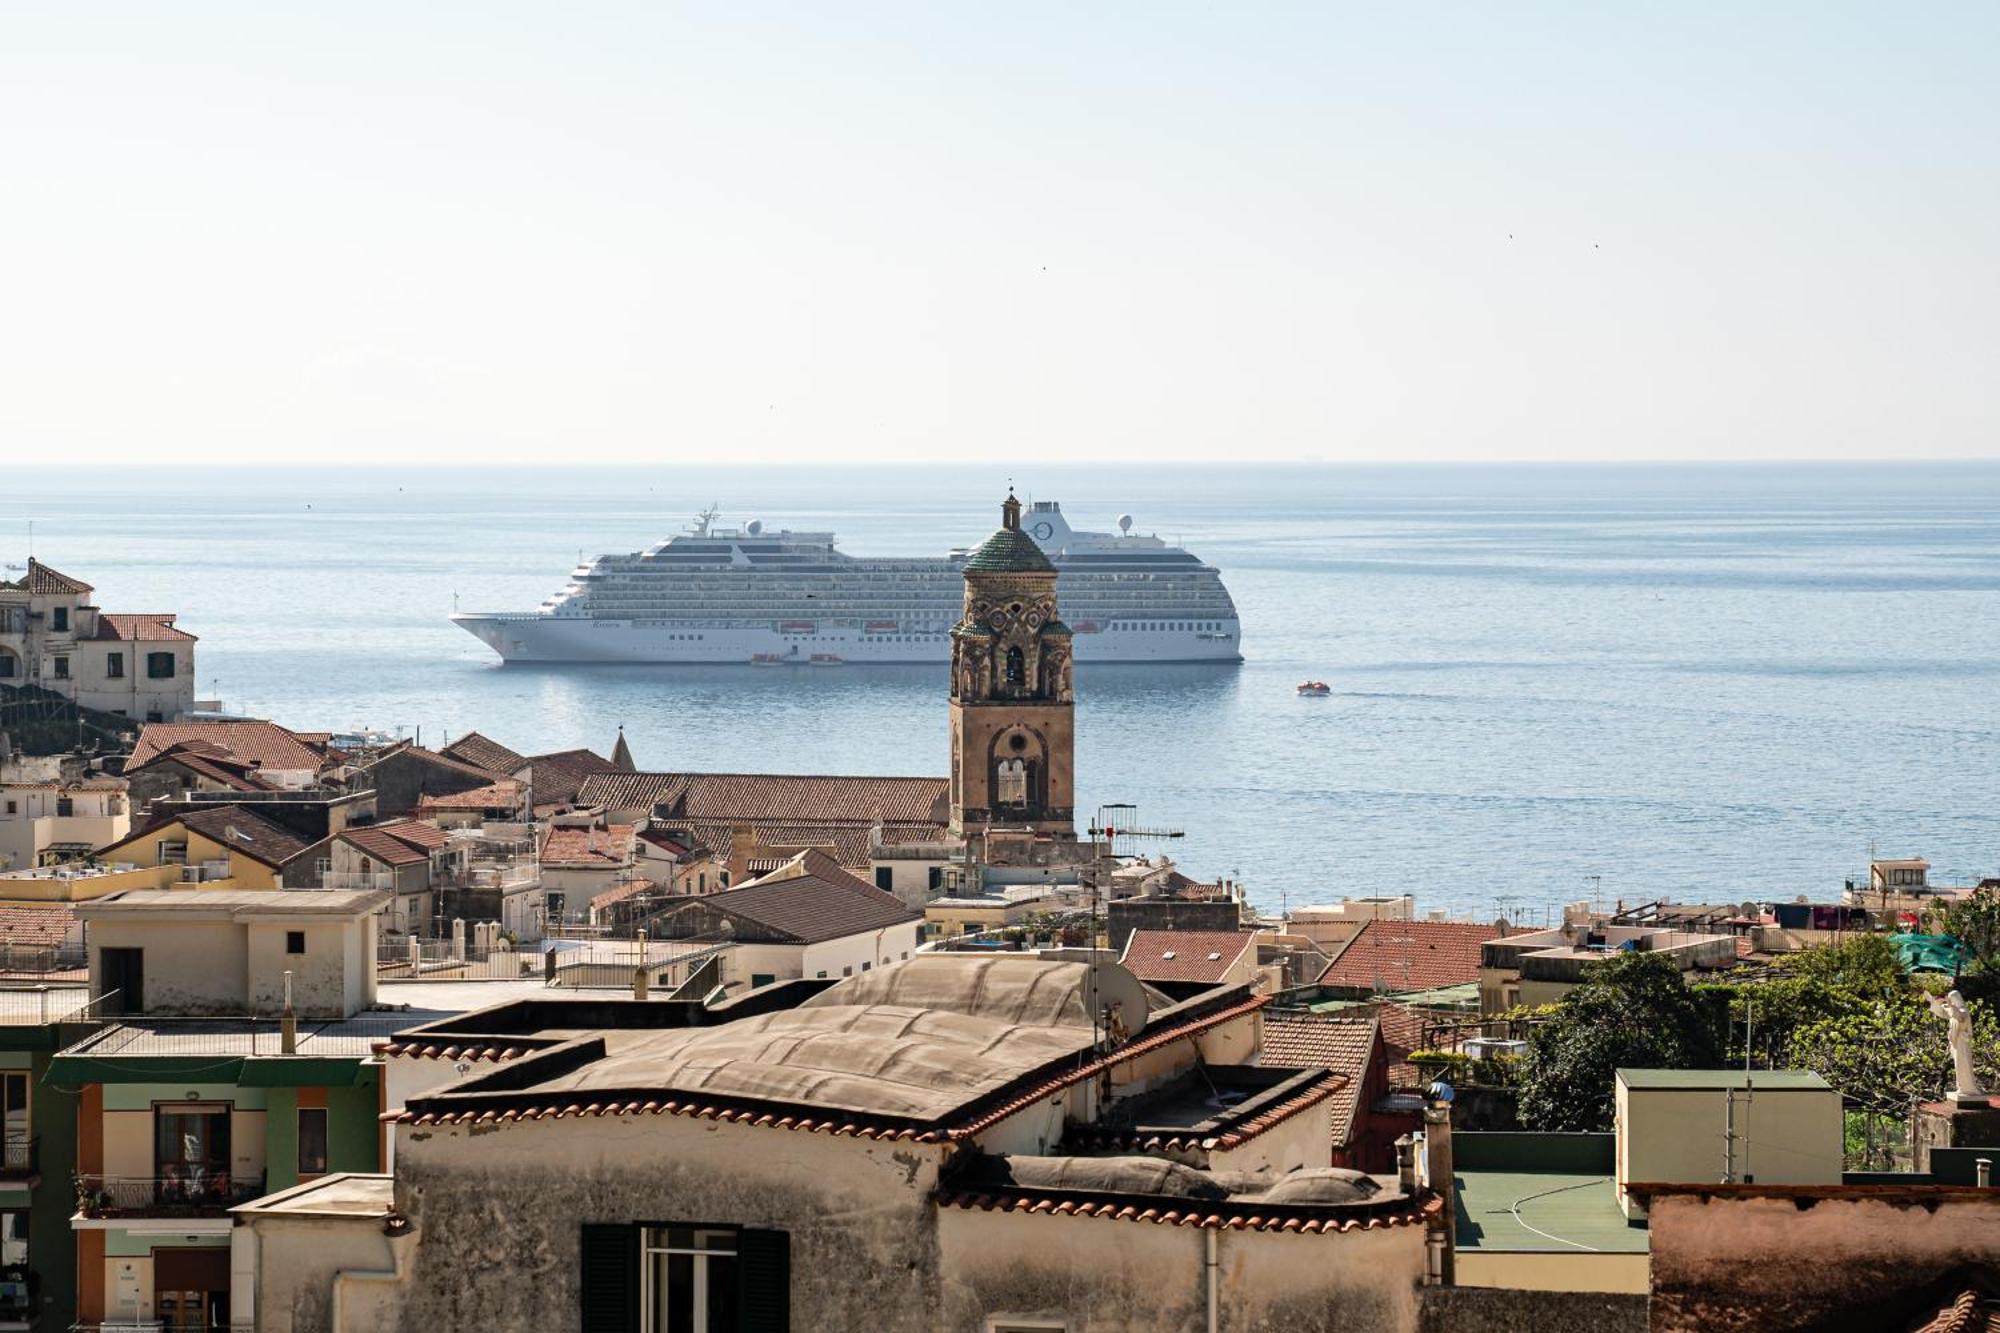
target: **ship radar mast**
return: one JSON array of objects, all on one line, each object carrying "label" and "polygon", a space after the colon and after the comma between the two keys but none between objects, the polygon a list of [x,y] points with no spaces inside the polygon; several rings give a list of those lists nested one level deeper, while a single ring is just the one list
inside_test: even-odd
[{"label": "ship radar mast", "polygon": [[698,513],[694,524],[689,530],[692,535],[698,537],[709,537],[714,522],[721,512],[718,503],[713,503]]}]

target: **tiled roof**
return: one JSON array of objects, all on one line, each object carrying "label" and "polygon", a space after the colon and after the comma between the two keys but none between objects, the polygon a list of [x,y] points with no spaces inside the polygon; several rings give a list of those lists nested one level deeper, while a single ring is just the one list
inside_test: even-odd
[{"label": "tiled roof", "polygon": [[452,794],[442,795],[426,794],[420,798],[418,806],[419,811],[440,810],[473,811],[496,810],[514,811],[519,805],[522,797],[522,784],[512,779],[504,779],[483,786]]},{"label": "tiled roof", "polygon": [[93,586],[66,575],[30,557],[27,571],[19,581],[11,585],[32,595],[73,595],[88,594],[93,591]]},{"label": "tiled roof", "polygon": [[685,857],[691,849],[687,842],[669,836],[663,831],[652,828],[640,829],[637,836],[643,841],[675,857]]},{"label": "tiled roof", "polygon": [[1390,1002],[1378,1005],[1376,1010],[1383,1042],[1389,1059],[1388,1082],[1391,1089],[1420,1089],[1426,1084],[1423,1076],[1407,1059],[1413,1051],[1424,1048],[1423,1031],[1431,1020],[1423,1011],[1414,1007]]},{"label": "tiled roof", "polygon": [[175,744],[157,753],[143,764],[127,764],[125,771],[129,773],[172,763],[193,774],[237,791],[263,791],[276,789],[277,785],[257,776],[256,766],[232,758],[207,741],[189,741]]},{"label": "tiled roof", "polygon": [[55,947],[64,943],[75,927],[77,919],[72,907],[62,904],[34,905],[23,903],[0,903],[0,940],[15,946],[39,948]]},{"label": "tiled roof", "polygon": [[172,814],[151,822],[119,842],[99,850],[100,859],[115,860],[109,853],[131,841],[165,827],[179,824],[228,849],[276,869],[305,850],[309,844],[248,806],[230,804]]},{"label": "tiled roof", "polygon": [[1376,920],[1366,922],[1318,979],[1320,985],[1370,989],[1398,993],[1477,982],[1482,943],[1505,934],[1493,926],[1474,923]]},{"label": "tiled roof", "polygon": [[976,1187],[964,1190],[940,1188],[934,1197],[940,1206],[1061,1216],[1081,1216],[1204,1228],[1329,1235],[1421,1224],[1442,1210],[1442,1199],[1434,1196],[1421,1202],[1407,1201],[1397,1208],[1343,1210],[1345,1217],[1325,1208],[1285,1207],[1254,1201],[1173,1200],[1143,1196],[1107,1200],[1090,1193],[1040,1189],[998,1190]]},{"label": "tiled roof", "polygon": [[659,888],[651,881],[641,878],[623,882],[604,892],[595,895],[588,901],[592,910],[599,910]]},{"label": "tiled roof", "polygon": [[1961,1290],[1939,1308],[1933,1317],[1914,1327],[1913,1333],[2000,1333],[2000,1301],[1985,1286],[1974,1284]]},{"label": "tiled roof", "polygon": [[1221,982],[1256,937],[1253,932],[1229,932],[1133,930],[1119,963],[1134,975],[1144,981]]},{"label": "tiled roof", "polygon": [[499,776],[510,776],[528,762],[525,757],[474,730],[440,748],[439,753],[459,760]]},{"label": "tiled roof", "polygon": [[254,762],[266,770],[300,770],[317,772],[326,759],[322,752],[304,743],[299,737],[282,726],[266,721],[204,721],[144,724],[126,768],[142,767],[167,748],[189,741],[206,741],[218,747],[225,756],[244,763]]},{"label": "tiled roof", "polygon": [[418,864],[427,861],[431,852],[447,845],[448,836],[434,825],[417,821],[396,821],[381,824],[348,828],[335,836],[390,865]]},{"label": "tiled roof", "polygon": [[175,613],[133,614],[100,613],[97,619],[95,638],[99,640],[132,641],[165,641],[194,642],[197,636],[176,628]]},{"label": "tiled roof", "polygon": [[585,804],[621,809],[666,807],[670,818],[698,821],[738,822],[749,821],[944,823],[948,815],[949,782],[944,778],[725,773],[609,773],[594,773],[584,780],[578,799]]},{"label": "tiled roof", "polygon": [[526,763],[530,768],[529,778],[537,804],[556,802],[569,803],[575,800],[586,779],[594,774],[617,770],[612,761],[584,748],[527,757]]},{"label": "tiled roof", "polygon": [[539,858],[542,864],[617,866],[628,864],[633,858],[633,825],[614,824],[603,828],[580,828],[558,827],[549,830],[542,845]]},{"label": "tiled roof", "polygon": [[1017,529],[1002,528],[998,530],[966,558],[962,569],[969,572],[1021,572],[1056,573],[1056,568],[1037,543],[1025,533]]},{"label": "tiled roof", "polygon": [[895,897],[842,870],[830,857],[811,851],[798,858],[805,872],[788,876],[776,875],[697,900],[706,907],[749,922],[797,943],[815,943],[923,920],[921,913],[912,910]]},{"label": "tiled roof", "polygon": [[1353,1123],[1379,1034],[1379,1022],[1374,1018],[1332,1018],[1266,1011],[1263,1026],[1262,1064],[1279,1068],[1325,1068],[1347,1076],[1332,1109],[1332,1139],[1337,1147],[1351,1142]]}]

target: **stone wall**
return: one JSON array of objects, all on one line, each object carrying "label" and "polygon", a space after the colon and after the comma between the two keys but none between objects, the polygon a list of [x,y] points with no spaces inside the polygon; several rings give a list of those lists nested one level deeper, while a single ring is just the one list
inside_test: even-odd
[{"label": "stone wall", "polygon": [[1646,1295],[1523,1290],[1473,1287],[1427,1287],[1420,1290],[1418,1333],[1511,1333],[1531,1329],[1539,1333],[1648,1333],[1648,1305]]}]

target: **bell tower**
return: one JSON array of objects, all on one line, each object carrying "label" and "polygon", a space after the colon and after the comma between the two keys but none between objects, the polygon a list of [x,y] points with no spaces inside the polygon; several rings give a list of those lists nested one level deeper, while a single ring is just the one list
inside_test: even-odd
[{"label": "bell tower", "polygon": [[963,615],[951,632],[951,830],[955,835],[978,837],[998,828],[1073,839],[1073,707],[1071,630],[1059,619],[1056,592],[1057,570],[1042,549],[1021,528],[1021,504],[1011,491],[1002,506],[1002,528],[968,556],[963,566],[965,589]]}]

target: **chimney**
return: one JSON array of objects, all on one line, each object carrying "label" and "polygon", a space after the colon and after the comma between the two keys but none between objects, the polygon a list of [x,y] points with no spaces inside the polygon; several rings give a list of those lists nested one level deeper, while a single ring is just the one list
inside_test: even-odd
[{"label": "chimney", "polygon": [[1450,1221],[1455,1215],[1451,1113],[1451,1103],[1435,1097],[1427,1102],[1424,1112],[1426,1156],[1426,1175],[1431,1188],[1443,1198],[1443,1252],[1439,1280],[1445,1285],[1455,1285],[1455,1229]]},{"label": "chimney", "polygon": [[636,931],[636,940],[638,952],[638,961],[635,967],[632,980],[633,998],[641,1001],[648,1000],[650,987],[649,960],[647,954],[647,932],[643,929]]}]

